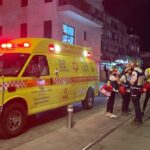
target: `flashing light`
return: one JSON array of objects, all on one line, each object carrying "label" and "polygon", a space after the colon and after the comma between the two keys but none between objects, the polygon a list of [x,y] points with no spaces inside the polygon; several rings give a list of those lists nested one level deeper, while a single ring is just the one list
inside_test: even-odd
[{"label": "flashing light", "polygon": [[6,43],[2,43],[4,44],[1,44],[1,48],[4,48],[2,49],[7,48],[7,44]]},{"label": "flashing light", "polygon": [[19,44],[6,43],[2,43],[0,46],[2,49],[9,49],[21,47],[26,48],[30,47],[30,44],[26,42],[25,43]]},{"label": "flashing light", "polygon": [[12,48],[13,45],[11,43],[7,43],[6,45],[8,49]]},{"label": "flashing light", "polygon": [[54,45],[50,44],[49,46],[49,50],[53,52],[55,50]]},{"label": "flashing light", "polygon": [[61,51],[61,47],[59,45],[55,45],[55,47],[54,47],[56,52],[60,52]]},{"label": "flashing light", "polygon": [[87,52],[86,49],[83,53],[84,57],[91,57],[91,52]]},{"label": "flashing light", "polygon": [[88,52],[87,55],[87,57],[91,57],[92,56],[91,52]]},{"label": "flashing light", "polygon": [[60,52],[61,51],[61,47],[58,45],[54,45],[50,44],[49,46],[49,50],[53,52],[55,51],[56,52]]},{"label": "flashing light", "polygon": [[83,54],[86,58],[87,57],[87,53],[88,54],[86,50],[84,52],[83,50]]},{"label": "flashing light", "polygon": [[10,43],[3,43],[2,45],[1,43],[1,48],[4,49],[8,48],[6,49],[10,49],[14,46]]},{"label": "flashing light", "polygon": [[27,48],[30,47],[30,44],[26,42],[23,44],[23,47]]}]

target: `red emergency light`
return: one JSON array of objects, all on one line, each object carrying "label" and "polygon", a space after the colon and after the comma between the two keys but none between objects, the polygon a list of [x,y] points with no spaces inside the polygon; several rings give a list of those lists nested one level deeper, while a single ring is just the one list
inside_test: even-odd
[{"label": "red emergency light", "polygon": [[24,48],[29,48],[30,46],[31,45],[27,42],[25,42],[20,44],[6,43],[2,43],[0,46],[0,48],[5,49],[9,49],[21,47]]},{"label": "red emergency light", "polygon": [[55,49],[54,45],[50,44],[49,46],[49,50],[53,52]]},{"label": "red emergency light", "polygon": [[91,52],[88,52],[87,55],[87,57],[91,57],[92,56]]},{"label": "red emergency light", "polygon": [[3,43],[2,45],[1,43],[1,48],[3,49],[7,49],[5,48],[9,49],[13,47],[14,46],[10,43]]}]

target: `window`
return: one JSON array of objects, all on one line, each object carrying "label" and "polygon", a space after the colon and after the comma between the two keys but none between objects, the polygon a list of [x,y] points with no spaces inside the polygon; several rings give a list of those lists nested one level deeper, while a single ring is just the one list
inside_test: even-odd
[{"label": "window", "polygon": [[63,24],[63,42],[71,44],[75,44],[75,28],[69,25],[65,24]]},{"label": "window", "polygon": [[47,56],[40,55],[37,55],[33,56],[33,57],[29,63],[23,75],[23,76],[30,77],[41,76],[45,76],[49,75],[49,71],[48,64],[46,57]]},{"label": "window", "polygon": [[87,34],[85,30],[84,32],[84,41],[88,40],[87,39]]},{"label": "window", "polygon": [[24,7],[28,5],[28,0],[21,0],[21,6]]},{"label": "window", "polygon": [[3,5],[3,0],[0,0],[0,5]]},{"label": "window", "polygon": [[21,0],[21,6],[24,7],[28,5],[28,0]]},{"label": "window", "polygon": [[44,21],[44,37],[47,38],[51,38],[52,36],[52,21],[50,20],[46,21]]},{"label": "window", "polygon": [[0,26],[0,36],[2,36],[2,26]]},{"label": "window", "polygon": [[45,0],[45,4],[47,2],[52,2],[54,0]]},{"label": "window", "polygon": [[24,23],[20,25],[20,37],[27,37],[27,25],[28,24]]},{"label": "window", "polygon": [[22,68],[27,60],[29,56],[29,54],[18,53],[14,54],[16,53],[3,53],[5,54],[1,54],[0,57],[0,76],[7,76],[11,77],[12,76],[18,76]]}]

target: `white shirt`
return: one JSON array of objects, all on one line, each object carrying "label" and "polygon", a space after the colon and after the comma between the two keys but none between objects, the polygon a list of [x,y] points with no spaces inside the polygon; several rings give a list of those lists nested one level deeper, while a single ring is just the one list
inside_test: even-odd
[{"label": "white shirt", "polygon": [[137,86],[138,85],[139,86],[143,85],[144,81],[144,76],[140,76],[139,80],[138,77],[138,73],[136,72],[142,73],[142,72],[141,68],[137,67],[135,67],[133,73],[132,71],[131,82],[130,81],[131,85],[134,85],[137,80],[138,80]]}]

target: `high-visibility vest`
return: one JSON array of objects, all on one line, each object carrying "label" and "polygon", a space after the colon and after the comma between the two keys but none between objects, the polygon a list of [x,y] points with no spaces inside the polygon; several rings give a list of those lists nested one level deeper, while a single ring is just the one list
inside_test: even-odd
[{"label": "high-visibility vest", "polygon": [[[149,75],[150,73],[150,68],[147,68],[147,71]],[[149,78],[148,76],[147,81],[150,82],[150,77]]]}]

